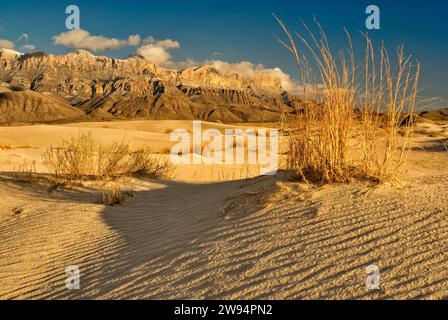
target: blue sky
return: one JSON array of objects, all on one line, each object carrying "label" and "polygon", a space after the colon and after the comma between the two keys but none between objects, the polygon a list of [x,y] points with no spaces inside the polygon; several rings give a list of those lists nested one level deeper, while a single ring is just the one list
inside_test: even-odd
[{"label": "blue sky", "polygon": [[[210,0],[170,1],[140,1],[136,0],[118,1],[82,1],[0,0],[0,39],[14,40],[17,51],[25,44],[33,44],[43,51],[54,53],[64,53],[71,49],[53,44],[52,37],[65,31],[66,5],[77,4],[81,11],[81,28],[93,35],[101,35],[108,38],[127,39],[129,35],[139,34],[143,38],[150,36],[160,40],[171,39],[179,43],[181,48],[169,50],[173,60],[193,59],[199,61],[218,59],[234,63],[245,60],[271,68],[278,67],[295,77],[296,69],[293,61],[286,50],[275,40],[274,34],[281,35],[281,31],[270,14],[275,11],[291,29],[301,31],[300,18],[310,22],[314,14],[326,30],[336,50],[344,46],[343,26],[349,30],[356,42],[362,43],[357,31],[365,31],[365,8],[370,4],[377,4],[381,10],[381,30],[368,31],[375,41],[383,40],[390,49],[404,43],[408,52],[421,62],[423,69],[421,86],[423,95],[448,98],[448,60],[446,56],[448,49],[448,30],[446,20],[448,13],[448,2],[443,0],[407,1],[350,0],[345,1],[301,0],[240,0],[214,1]],[[135,52],[136,47],[125,47],[117,50],[107,50],[99,53],[114,57],[125,57]],[[24,33],[28,34],[28,40],[16,40]]]}]

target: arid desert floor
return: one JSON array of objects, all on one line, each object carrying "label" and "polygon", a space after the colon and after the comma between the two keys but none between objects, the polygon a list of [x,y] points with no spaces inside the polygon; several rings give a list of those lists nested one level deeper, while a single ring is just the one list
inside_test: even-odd
[{"label": "arid desert floor", "polygon": [[[448,159],[447,126],[435,124],[421,124],[413,142],[407,177],[397,185],[376,185],[368,181],[359,181],[348,184],[310,185],[298,182],[288,173],[280,172],[274,176],[258,177],[255,171],[239,166],[184,165],[174,168],[171,178],[154,180],[143,178],[128,179],[122,183],[129,195],[122,205],[110,207],[100,204],[103,187],[94,184],[65,188],[55,188],[43,182],[18,181],[13,172],[24,161],[36,161],[36,172],[45,172],[40,156],[47,147],[58,145],[62,139],[87,131],[106,141],[126,140],[135,145],[150,145],[164,157],[171,146],[168,136],[173,129],[191,126],[191,121],[118,121],[56,125],[36,125],[0,128],[0,299],[138,299],[411,299],[448,299]],[[376,264],[381,274],[381,290],[367,290],[366,285],[366,267]],[[66,267],[77,265],[81,273],[81,289],[66,290]],[[223,128],[227,125],[204,123],[205,127]]]}]

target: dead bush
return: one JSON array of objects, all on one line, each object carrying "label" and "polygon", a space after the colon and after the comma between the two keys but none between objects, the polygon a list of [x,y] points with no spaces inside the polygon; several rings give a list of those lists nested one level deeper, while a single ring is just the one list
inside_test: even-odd
[{"label": "dead bush", "polygon": [[137,175],[146,175],[152,177],[160,177],[166,175],[170,170],[169,162],[161,157],[152,153],[150,148],[141,148],[133,151],[128,144],[124,142],[115,142],[107,144],[102,143],[96,140],[92,137],[91,133],[86,133],[62,142],[61,146],[57,147],[50,147],[43,155],[43,161],[50,173],[54,174],[57,179],[70,182],[88,180],[101,180],[105,181],[114,180],[121,177],[127,177]]}]

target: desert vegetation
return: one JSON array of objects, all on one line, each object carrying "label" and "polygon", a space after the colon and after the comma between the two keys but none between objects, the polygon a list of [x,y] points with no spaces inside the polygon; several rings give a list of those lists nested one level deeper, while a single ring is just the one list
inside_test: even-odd
[{"label": "desert vegetation", "polygon": [[383,44],[377,51],[367,35],[362,33],[365,44],[365,57],[363,62],[359,64],[355,61],[357,56],[354,51],[350,34],[346,30],[347,42],[347,49],[336,54],[332,50],[324,30],[316,20],[316,32],[304,23],[306,34],[292,33],[280,19],[274,15],[287,37],[288,41],[279,40],[292,54],[297,64],[301,81],[303,85],[303,104],[293,117],[284,117],[282,126],[287,128],[290,133],[288,163],[288,168],[296,171],[299,176],[306,180],[329,182],[346,182],[357,176],[382,181],[394,181],[403,172],[412,129],[420,66],[405,55],[403,47],[398,48],[396,55],[396,64]]},{"label": "desert vegetation", "polygon": [[86,133],[62,142],[61,147],[49,147],[43,155],[43,160],[49,172],[53,174],[57,179],[67,182],[71,182],[89,180],[112,181],[122,177],[127,177],[137,175],[143,175],[153,177],[160,177],[166,175],[170,169],[169,163],[153,153],[150,148],[143,148],[132,150],[127,142],[114,142],[109,144],[105,144],[94,139],[91,133]]},{"label": "desert vegetation", "polygon": [[30,161],[24,160],[22,163],[17,166],[14,171],[16,172],[16,181],[23,182],[36,182],[38,181],[36,165],[36,161]]},{"label": "desert vegetation", "polygon": [[133,197],[133,195],[132,191],[128,191],[126,192],[122,191],[122,189],[119,183],[116,182],[112,184],[112,186],[107,191],[103,191],[101,201],[101,203],[107,206],[113,206],[123,204],[128,197]]}]

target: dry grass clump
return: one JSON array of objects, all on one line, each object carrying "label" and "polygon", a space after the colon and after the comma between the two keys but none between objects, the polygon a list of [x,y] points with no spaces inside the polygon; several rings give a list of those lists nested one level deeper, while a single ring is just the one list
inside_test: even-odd
[{"label": "dry grass clump", "polygon": [[166,175],[170,169],[169,163],[152,153],[149,148],[143,148],[136,150],[132,150],[126,142],[103,144],[93,138],[90,132],[74,137],[67,141],[63,141],[62,146],[57,148],[51,147],[43,154],[43,160],[48,170],[52,173],[59,179],[70,182],[88,180],[104,180],[102,181],[114,180],[121,177],[127,177],[135,175],[145,175],[153,177],[158,177]]},{"label": "dry grass clump", "polygon": [[[419,65],[413,65],[409,57],[405,57],[402,47],[398,49],[396,66],[392,66],[391,59],[383,45],[377,55],[368,36],[364,35],[366,42],[365,60],[363,64],[357,65],[350,35],[346,32],[348,45],[348,49],[336,55],[332,52],[326,35],[319,23],[315,20],[318,31],[314,32],[304,23],[308,36],[303,36],[297,33],[293,35],[280,20],[274,15],[288,37],[288,44],[278,39],[292,54],[297,64],[303,88],[302,99],[303,104],[292,119],[286,117],[282,127],[286,127],[290,133],[288,167],[296,171],[303,179],[326,182],[346,182],[355,176],[369,177],[379,181],[395,179],[404,167],[411,129],[413,122],[413,112],[415,104],[419,74]],[[295,42],[296,36],[303,47],[303,52]]]},{"label": "dry grass clump", "polygon": [[124,203],[127,197],[133,197],[133,195],[131,191],[127,192],[123,192],[118,184],[115,183],[108,192],[102,192],[102,196],[101,203],[107,206],[112,206],[119,205]]},{"label": "dry grass clump", "polygon": [[107,193],[103,193],[102,203],[107,206],[112,206],[119,205],[123,203],[125,199],[124,198],[119,187],[113,187],[111,191],[106,194]]},{"label": "dry grass clump", "polygon": [[18,165],[18,167],[13,169],[16,173],[16,181],[23,182],[35,182],[39,180],[37,174],[36,165],[36,161],[30,161],[24,160],[22,164]]}]

